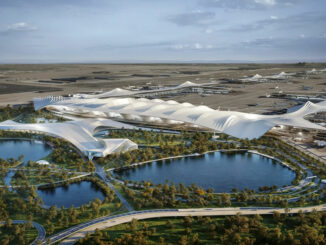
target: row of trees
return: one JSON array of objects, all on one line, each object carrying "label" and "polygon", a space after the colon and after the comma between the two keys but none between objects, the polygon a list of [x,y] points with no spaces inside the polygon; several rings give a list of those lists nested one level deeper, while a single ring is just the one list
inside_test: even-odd
[{"label": "row of trees", "polygon": [[34,123],[36,122],[36,118],[42,117],[49,120],[50,119],[55,119],[59,121],[65,121],[65,119],[61,117],[52,114],[52,113],[45,109],[35,111],[33,105],[29,104],[30,105],[15,107],[8,105],[5,107],[0,107],[0,122],[3,121],[7,120],[12,119],[19,116],[20,120],[25,122],[26,123]]},{"label": "row of trees", "polygon": [[70,143],[62,139],[52,137],[48,136],[44,136],[44,140],[49,143],[53,146],[53,150],[50,156],[52,161],[57,164],[61,165],[64,164],[66,168],[71,169],[75,169],[81,172],[83,171],[88,172],[94,172],[95,168],[94,163],[90,162],[85,163],[81,156],[77,152],[71,145]]},{"label": "row of trees", "polygon": [[[124,190],[137,208],[152,207],[160,207],[167,205],[170,207],[178,206],[182,202],[190,205],[195,203],[198,206],[206,206],[208,203],[215,206],[227,206],[232,204],[244,206],[253,204],[256,205],[275,205],[283,207],[289,206],[285,196],[279,195],[270,195],[278,189],[278,186],[261,186],[258,191],[265,193],[262,195],[256,194],[254,190],[234,191],[229,201],[224,201],[220,195],[213,195],[208,193],[208,199],[205,195],[200,198],[195,199],[196,203],[187,195],[180,193],[175,194],[171,196],[161,195],[157,198],[151,194],[152,190],[148,190],[144,182],[133,185],[140,190],[142,196],[147,200],[143,200],[136,192],[125,187]],[[239,148],[255,149],[261,152],[275,157],[285,162],[292,167],[296,174],[296,178],[292,184],[297,184],[302,178],[302,168],[296,163],[298,162],[313,169],[319,169],[319,172],[326,168],[320,166],[317,160],[312,159],[304,154],[298,153],[296,149],[276,139],[269,137],[263,137],[259,139],[250,140],[237,140],[239,143]],[[315,204],[319,204],[325,200],[324,195],[325,191],[322,189],[317,192],[308,195],[297,200],[296,205],[304,205],[308,203]],[[135,154],[126,153],[119,156],[111,156],[112,160],[116,157],[124,163],[128,165],[129,162],[137,162],[139,154]],[[206,142],[211,143],[209,134],[201,133],[195,134],[188,134],[187,137],[192,139],[192,142]],[[152,149],[140,149],[139,153],[141,152],[140,157],[144,159],[143,155],[147,156],[151,156],[155,158],[163,155],[160,150]],[[217,148],[222,148],[224,144],[213,142],[217,144]],[[150,185],[152,189],[158,188]],[[213,200],[209,200],[211,197]]]},{"label": "row of trees", "polygon": [[[62,117],[55,115],[44,108],[44,109],[34,111],[34,110],[27,114],[28,113],[24,113],[22,119],[23,122],[26,123],[36,123],[38,118],[43,118],[46,120],[55,120],[59,122],[63,122],[67,120],[66,119]],[[38,121],[41,123],[45,122],[44,120],[42,121]]]},{"label": "row of trees", "polygon": [[[168,140],[166,141],[161,141],[157,148],[151,148],[149,147],[136,150],[131,152],[127,152],[120,154],[114,154],[110,155],[105,158],[99,158],[97,162],[103,165],[108,164],[109,167],[119,167],[128,166],[132,163],[136,163],[146,161],[159,159],[168,157],[198,153],[202,153],[213,150],[250,149],[260,150],[263,153],[274,156],[275,154],[277,155],[279,150],[282,157],[282,151],[284,148],[282,143],[270,137],[262,137],[259,139],[255,139],[250,141],[246,139],[233,139],[229,142],[225,141],[212,141],[212,133],[200,132],[191,133],[187,132],[180,135],[173,135],[169,137],[180,138],[181,143],[177,145],[171,145]],[[128,137],[131,133],[132,135],[145,134],[152,134],[158,139],[164,136],[164,134],[153,132],[148,133],[148,131],[127,131],[128,133],[118,133],[119,131],[114,131],[110,132],[115,136]],[[221,138],[230,138],[227,136],[222,134]]]},{"label": "row of trees", "polygon": [[[143,181],[140,183],[136,181],[132,183],[127,181],[126,180],[124,185],[122,185],[122,190],[126,196],[136,209],[171,207],[176,207],[180,208],[185,207],[205,207],[210,206],[219,207],[256,205],[261,206],[271,206],[288,207],[289,202],[280,195],[274,195],[266,193],[261,194],[257,193],[253,190],[247,189],[240,191],[234,189],[232,193],[214,194],[214,190],[212,188],[205,190],[193,184],[187,187],[182,182],[177,185],[168,183],[155,185],[151,182]],[[315,192],[300,198],[295,202],[291,204],[295,205],[302,206],[308,203],[315,205],[321,204],[324,201],[326,201],[326,188],[319,190],[319,193]],[[276,189],[274,185],[271,189]],[[265,190],[266,187],[261,187]]]},{"label": "row of trees", "polygon": [[[142,186],[142,188],[136,191],[124,186],[121,188],[127,197],[134,205],[137,209],[150,208],[177,207],[200,207],[211,206],[226,207],[230,206],[234,203],[241,206],[245,206],[249,204],[272,204],[277,202],[280,203],[282,199],[271,195],[267,197],[251,197],[247,192],[243,191],[232,195],[227,193],[216,195],[214,194],[212,189],[205,190],[199,187],[194,184],[188,187],[181,183],[176,186],[174,184],[170,185],[167,184],[163,185],[160,184],[156,186]],[[283,204],[286,206],[287,203]]]},{"label": "row of trees", "polygon": [[79,240],[77,244],[100,245],[104,244],[109,245],[136,244],[140,244],[144,245],[149,244],[178,244],[182,245],[187,244],[208,244],[245,245],[259,245],[263,244],[276,245],[292,245],[325,244],[324,227],[326,224],[326,213],[314,212],[307,214],[302,213],[292,216],[276,212],[271,216],[263,216],[258,215],[250,216],[241,216],[240,214],[220,218],[210,217],[193,217],[189,216],[183,218],[167,219],[163,225],[155,220],[149,221],[141,221],[133,220],[128,224],[115,227],[102,231],[98,230],[92,235],[88,234],[84,238]]},{"label": "row of trees", "polygon": [[7,120],[12,119],[23,113],[29,113],[34,111],[33,107],[31,105],[27,106],[11,107],[13,106],[8,105],[5,107],[0,107],[0,122],[3,121]]},{"label": "row of trees", "polygon": [[140,144],[148,144],[161,145],[167,143],[169,144],[182,140],[182,136],[177,134],[168,134],[160,132],[157,132],[139,129],[137,130],[130,130],[123,129],[119,130],[111,130],[109,133],[108,137],[111,138],[128,138]]},{"label": "row of trees", "polygon": [[[167,183],[163,185],[161,184],[154,186],[149,182],[143,181],[141,184],[142,188],[137,191],[135,191],[125,186],[126,185],[122,186],[122,190],[135,206],[137,209],[148,208],[176,207],[180,204],[185,203],[191,206],[200,206],[200,207],[208,205],[214,198],[212,189],[205,190],[199,187],[194,184],[186,188],[182,182],[178,185],[174,185],[173,183],[170,185]],[[229,194],[225,194],[223,197],[223,203],[231,204]]]},{"label": "row of trees", "polygon": [[[116,197],[114,192],[105,184],[101,181],[93,177],[85,177],[84,181],[92,181],[102,191],[106,198],[102,201],[96,198],[92,202],[85,204],[78,208],[72,207],[66,209],[62,207],[60,208],[53,206],[48,209],[42,207],[43,202],[38,196],[36,192],[37,188],[26,185],[23,187],[15,188],[14,191],[10,191],[6,188],[0,188],[0,220],[8,221],[14,217],[19,217],[19,219],[25,219],[30,221],[34,220],[44,225],[45,228],[48,234],[52,234],[58,229],[67,228],[83,221],[101,216],[110,214],[111,211],[119,210],[122,204],[120,202]],[[111,204],[115,202],[115,206]],[[110,209],[108,206],[110,203]]]},{"label": "row of trees", "polygon": [[[167,141],[160,143],[158,148],[152,148],[148,147],[144,149],[138,149],[131,152],[124,152],[126,153],[108,155],[106,158],[101,158],[97,159],[97,162],[102,165],[108,164],[109,167],[120,167],[129,166],[130,164],[152,160],[165,158],[174,156],[187,155],[195,153],[203,153],[209,151],[220,149],[234,149],[238,147],[233,143],[222,143],[211,141],[211,133],[197,132],[195,133],[187,134],[187,138],[191,138],[177,145],[172,145]],[[172,136],[175,137],[181,137],[179,136]]]},{"label": "row of trees", "polygon": [[32,230],[33,228],[31,220],[24,224],[12,224],[12,220],[11,219],[7,219],[4,225],[0,227],[0,243],[3,245],[15,244],[19,244],[23,245],[28,244],[32,241],[30,237],[28,240],[27,233],[27,232]]},{"label": "row of trees", "polygon": [[[0,137],[21,138],[30,138],[35,139],[42,140],[50,144],[54,148],[50,156],[51,160],[55,163],[61,165],[65,165],[65,167],[71,169],[75,169],[79,171],[93,172],[96,168],[92,162],[85,162],[75,148],[68,142],[66,140],[41,134],[37,135],[30,133],[26,132],[22,132],[6,131],[0,130]],[[7,164],[12,164],[12,159],[8,159],[9,163]],[[16,162],[17,164],[17,159]]]},{"label": "row of trees", "polygon": [[16,165],[22,163],[23,159],[24,159],[24,155],[20,155],[17,159],[13,158],[9,158],[7,159],[0,158],[0,165],[4,167],[13,167],[18,166]]},{"label": "row of trees", "polygon": [[[67,170],[63,169],[54,169],[50,167],[47,165],[40,165],[41,166],[35,169],[31,168],[29,164],[27,169],[18,169],[15,173],[12,179],[12,185],[16,185],[37,184],[44,184],[48,183],[51,184],[57,181],[63,181],[67,180],[75,175],[73,172],[68,172]],[[39,165],[39,164],[36,163],[36,165]],[[28,162],[31,163],[31,161]]]}]

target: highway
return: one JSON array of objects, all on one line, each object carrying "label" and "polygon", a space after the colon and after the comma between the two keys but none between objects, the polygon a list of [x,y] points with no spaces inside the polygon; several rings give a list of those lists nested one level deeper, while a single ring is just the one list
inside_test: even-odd
[{"label": "highway", "polygon": [[[286,212],[285,208],[263,207],[237,207],[233,208],[203,208],[181,209],[159,209],[151,210],[137,211],[111,216],[105,216],[80,224],[58,233],[49,237],[47,243],[43,244],[52,244],[64,240],[59,244],[66,245],[74,244],[78,240],[83,237],[89,232],[91,233],[98,229],[104,229],[121,224],[129,222],[133,219],[141,220],[146,219],[168,217],[200,216],[216,216],[235,215],[239,213],[243,215],[253,215],[258,214],[262,215],[271,214],[275,211],[282,213]],[[294,208],[288,209],[288,213],[297,213],[301,210],[306,213],[314,210],[321,211],[326,211],[326,205]]]},{"label": "highway", "polygon": [[[37,230],[38,234],[37,238],[30,244],[35,245],[36,245],[38,241],[44,241],[46,234],[46,232],[43,226],[40,224],[36,222],[32,222],[33,227]],[[29,222],[26,220],[14,220],[13,219],[12,224],[23,224]],[[4,221],[0,221],[1,224],[5,224],[5,222]]]}]

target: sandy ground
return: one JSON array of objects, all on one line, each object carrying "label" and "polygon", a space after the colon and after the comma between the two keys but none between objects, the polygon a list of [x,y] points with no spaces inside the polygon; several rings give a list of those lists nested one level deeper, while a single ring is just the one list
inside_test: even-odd
[{"label": "sandy ground", "polygon": [[[189,64],[139,64],[135,65],[119,64],[115,65],[111,64],[60,64],[56,65],[0,65],[0,105],[27,103],[35,97],[40,97],[50,95],[65,95],[69,94],[102,91],[108,91],[116,87],[141,86],[148,84],[155,85],[176,85],[188,81],[199,83],[206,83],[212,81],[220,82],[224,78],[229,78],[237,79],[257,74],[264,75],[273,75],[282,72],[304,72],[314,68],[319,69],[326,69],[326,64],[306,64],[305,66],[285,64]],[[287,82],[264,83],[258,84],[220,84],[232,89],[232,93],[225,95],[213,95],[206,97],[196,94],[183,95],[170,98],[181,102],[187,101],[197,105],[203,104],[215,108],[235,110],[258,113],[287,108],[297,104],[293,101],[271,98],[260,98],[268,94],[281,91],[285,93],[292,92],[303,94],[313,94],[317,92],[326,92],[326,73],[308,76],[308,79],[303,77],[291,79]],[[310,86],[311,90],[303,90],[303,86]],[[247,106],[257,102],[258,106]]]}]

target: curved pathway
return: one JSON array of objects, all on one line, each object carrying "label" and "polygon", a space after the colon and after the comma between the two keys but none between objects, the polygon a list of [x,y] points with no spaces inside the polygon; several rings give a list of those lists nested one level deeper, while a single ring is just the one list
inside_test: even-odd
[{"label": "curved pathway", "polygon": [[[38,234],[38,235],[35,240],[30,244],[35,245],[36,245],[38,241],[43,241],[45,240],[46,232],[43,226],[40,224],[36,222],[32,222],[33,227],[37,230]],[[14,220],[13,219],[12,224],[23,224],[29,222],[26,220]],[[6,223],[4,221],[0,221],[1,225],[2,224]]]},{"label": "curved pathway", "polygon": [[[96,169],[95,173],[109,186],[109,188],[113,190],[122,203],[127,209],[129,212],[134,210],[130,204],[128,202],[115,188],[111,183],[109,179],[106,177],[106,173],[103,167],[100,166],[96,163],[95,163]],[[95,162],[94,160],[92,161]]]},{"label": "curved pathway", "polygon": [[46,244],[51,244],[59,242],[61,239],[66,239],[59,244],[67,245],[74,244],[78,240],[84,237],[88,233],[93,233],[97,229],[104,229],[121,224],[129,222],[133,219],[141,220],[146,219],[168,217],[200,216],[216,216],[235,215],[239,213],[243,215],[266,214],[271,214],[275,211],[282,213],[297,213],[300,211],[307,212],[311,212],[315,210],[320,211],[326,211],[326,205],[320,205],[318,206],[313,206],[300,208],[292,208],[287,210],[283,208],[265,207],[246,207],[224,208],[205,208],[183,209],[160,209],[137,211],[111,216],[105,216],[80,224],[58,233],[49,237]]},{"label": "curved pathway", "polygon": [[[77,176],[71,177],[65,180],[61,180],[51,183],[54,184],[58,184],[66,182],[71,180],[85,177],[90,175],[93,173],[84,173],[82,174]],[[23,187],[25,186],[17,185],[0,185],[0,188],[8,187],[9,188],[16,188]],[[42,184],[32,185],[29,186],[33,187],[31,186],[37,187],[46,186],[49,184],[45,184],[43,183]]]}]

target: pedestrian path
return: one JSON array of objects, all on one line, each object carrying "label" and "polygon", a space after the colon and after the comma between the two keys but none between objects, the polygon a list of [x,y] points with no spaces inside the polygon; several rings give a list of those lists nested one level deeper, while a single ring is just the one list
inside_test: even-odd
[{"label": "pedestrian path", "polygon": [[134,211],[134,210],[124,197],[120,194],[112,184],[108,178],[106,177],[106,173],[103,167],[101,167],[96,164],[95,163],[96,169],[96,171],[95,172],[115,193],[122,203],[127,209],[129,212]]}]

